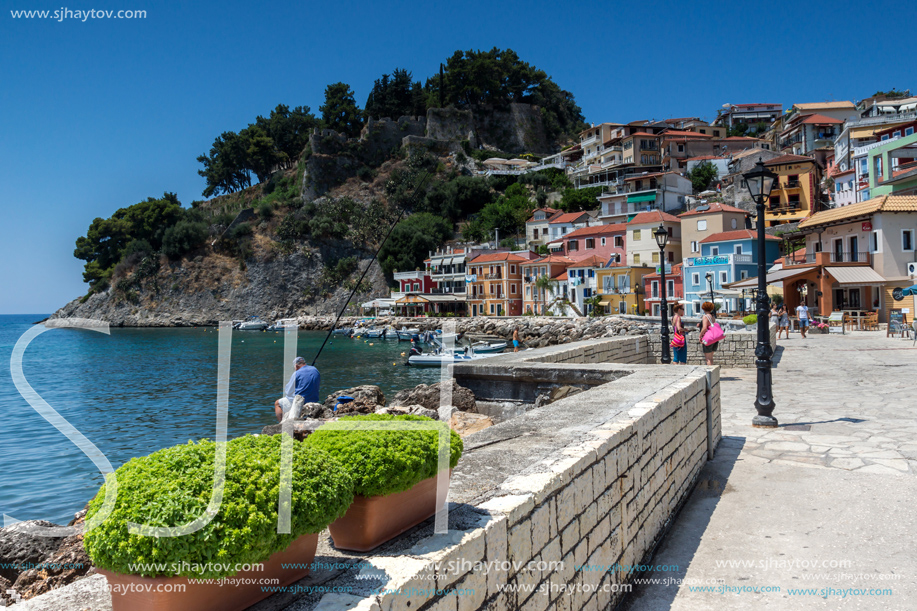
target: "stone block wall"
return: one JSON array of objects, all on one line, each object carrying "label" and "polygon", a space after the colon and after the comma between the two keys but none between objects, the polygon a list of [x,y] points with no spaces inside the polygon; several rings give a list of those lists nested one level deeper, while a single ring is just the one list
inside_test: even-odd
[{"label": "stone block wall", "polygon": [[537,356],[525,359],[545,363],[580,363],[584,364],[597,363],[650,364],[650,337],[646,335],[619,337],[585,342],[577,342],[564,349],[555,349],[544,354],[539,350]]},{"label": "stone block wall", "polygon": [[[720,342],[714,357],[714,364],[727,368],[755,368],[755,350],[757,343],[757,332],[744,331],[728,332]],[[702,347],[698,339],[698,332],[694,331],[686,336],[688,349],[687,360],[689,365],[701,365],[705,363]],[[661,356],[661,337],[659,333],[654,333],[648,336],[653,362],[659,363]],[[770,325],[770,340],[772,349],[776,347],[776,325]]]}]

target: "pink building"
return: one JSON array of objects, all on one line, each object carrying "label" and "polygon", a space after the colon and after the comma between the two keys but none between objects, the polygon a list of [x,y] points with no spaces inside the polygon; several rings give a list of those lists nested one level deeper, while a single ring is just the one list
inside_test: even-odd
[{"label": "pink building", "polygon": [[626,260],[626,237],[627,227],[625,223],[606,225],[599,225],[581,228],[564,235],[563,254],[576,261],[589,257],[596,256],[607,261],[611,256],[619,255],[621,263]]}]

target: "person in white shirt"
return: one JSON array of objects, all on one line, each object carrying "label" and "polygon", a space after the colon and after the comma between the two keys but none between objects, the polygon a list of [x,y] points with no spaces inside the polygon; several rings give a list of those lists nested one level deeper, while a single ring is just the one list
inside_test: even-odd
[{"label": "person in white shirt", "polygon": [[800,330],[802,338],[806,338],[806,333],[809,322],[809,312],[807,306],[802,302],[796,309]]}]

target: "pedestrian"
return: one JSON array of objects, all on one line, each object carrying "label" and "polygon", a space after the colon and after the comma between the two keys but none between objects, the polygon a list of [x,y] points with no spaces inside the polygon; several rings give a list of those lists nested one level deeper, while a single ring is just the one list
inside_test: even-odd
[{"label": "pedestrian", "polygon": [[[770,320],[776,325],[779,339],[780,327],[780,321],[779,310],[778,305],[774,302],[772,302],[770,312]],[[761,321],[758,321],[758,324],[761,324]]]},{"label": "pedestrian", "polygon": [[779,321],[778,324],[778,333],[777,337],[779,340],[781,328],[785,334],[787,339],[789,339],[790,323],[788,314],[785,303],[781,303],[778,308]]},{"label": "pedestrian", "polygon": [[274,402],[275,412],[278,422],[282,421],[285,413],[293,407],[293,401],[297,395],[302,396],[304,403],[319,403],[319,395],[320,375],[317,368],[307,365],[303,357],[297,356],[294,361],[294,372],[285,387],[285,395]]},{"label": "pedestrian", "polygon": [[514,349],[514,352],[518,352],[519,346],[519,335],[518,328],[514,328],[513,334],[512,337],[512,341]]},{"label": "pedestrian", "polygon": [[674,336],[671,344],[673,349],[673,362],[676,364],[686,364],[687,360],[687,344],[685,336],[687,331],[685,328],[682,320],[685,310],[684,304],[679,303],[674,308],[674,316],[672,322]]},{"label": "pedestrian", "polygon": [[804,303],[800,303],[800,304],[796,309],[800,330],[801,335],[804,340],[806,337],[807,326],[809,325],[809,319],[810,319],[808,307]]},{"label": "pedestrian", "polygon": [[704,344],[703,340],[708,331],[716,324],[715,308],[714,303],[708,301],[702,304],[702,309],[704,312],[700,333],[700,340],[706,364],[706,365],[713,366],[713,358],[718,346],[718,341],[711,343],[710,345]]}]

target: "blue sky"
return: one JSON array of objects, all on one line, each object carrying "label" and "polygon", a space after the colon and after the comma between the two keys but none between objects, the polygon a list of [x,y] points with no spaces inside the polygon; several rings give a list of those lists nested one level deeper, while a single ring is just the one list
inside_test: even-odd
[{"label": "blue sky", "polygon": [[[317,113],[326,84],[342,80],[353,87],[362,106],[375,78],[400,66],[425,80],[455,49],[511,48],[574,94],[589,122],[692,116],[712,118],[723,103],[774,102],[785,104],[866,97],[878,89],[917,87],[917,65],[912,60],[913,24],[901,2],[780,4],[729,2],[475,2],[276,2],[268,7],[240,2],[151,2],[144,0],[99,0],[75,5],[6,0],[0,19],[0,200],[4,214],[0,230],[0,313],[47,313],[86,292],[81,279],[82,262],[71,257],[75,242],[93,219],[167,190],[176,192],[186,205],[200,197],[204,185],[195,160],[223,130],[239,130],[280,103],[309,106]],[[9,10],[63,8],[148,11],[145,20],[13,20]]]}]

